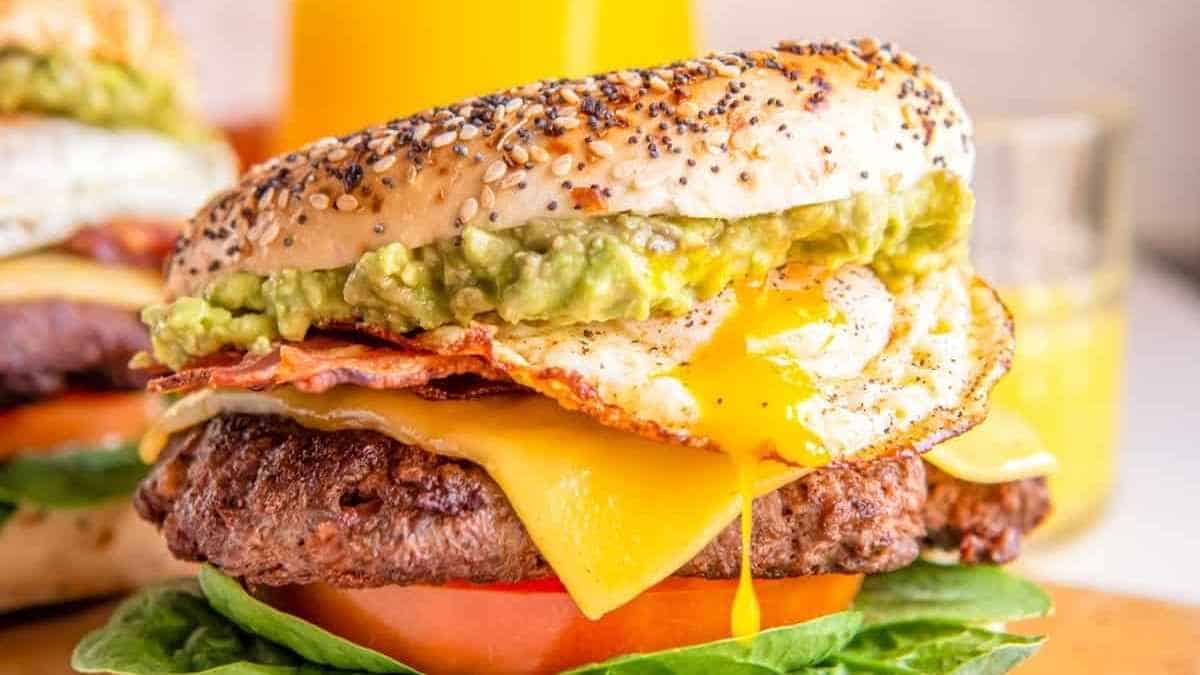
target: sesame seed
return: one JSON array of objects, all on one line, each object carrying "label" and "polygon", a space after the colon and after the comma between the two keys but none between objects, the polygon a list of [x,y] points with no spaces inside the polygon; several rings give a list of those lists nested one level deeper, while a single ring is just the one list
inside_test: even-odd
[{"label": "sesame seed", "polygon": [[690,101],[685,101],[680,103],[676,110],[677,114],[681,117],[687,119],[696,117],[699,112],[698,106],[694,103]]},{"label": "sesame seed", "polygon": [[491,211],[488,216],[488,220],[491,222],[497,222],[498,218],[498,213],[495,211]]},{"label": "sesame seed", "polygon": [[503,177],[507,171],[507,164],[502,160],[497,160],[488,166],[484,173],[483,178],[483,183],[491,183]]},{"label": "sesame seed", "polygon": [[479,129],[477,126],[470,124],[465,124],[459,131],[458,137],[462,140],[468,141],[476,137],[479,133]]},{"label": "sesame seed", "polygon": [[481,190],[480,199],[480,203],[483,208],[490,209],[495,205],[495,193],[489,186],[485,185]]},{"label": "sesame seed", "polygon": [[389,155],[381,158],[372,164],[372,170],[377,173],[381,173],[385,172],[392,167],[396,163],[397,159],[395,155]]},{"label": "sesame seed", "polygon": [[565,130],[569,130],[577,128],[580,124],[579,118],[573,117],[567,117],[559,116],[554,119],[552,123],[553,125]]},{"label": "sesame seed", "polygon": [[459,210],[459,219],[464,223],[470,222],[478,212],[479,208],[479,202],[474,198],[472,197],[465,200]]},{"label": "sesame seed", "polygon": [[550,211],[555,211],[558,207],[558,203],[559,202],[551,200],[547,205],[547,209]]},{"label": "sesame seed", "polygon": [[343,194],[337,198],[335,205],[338,210],[345,211],[351,211],[357,208],[359,204],[358,199],[349,194]]},{"label": "sesame seed", "polygon": [[384,223],[380,222],[381,223],[376,223],[373,227],[373,231],[377,234],[382,234],[385,232],[386,228]]},{"label": "sesame seed", "polygon": [[432,125],[428,123],[422,123],[414,129],[412,139],[414,142],[418,142],[424,139],[432,129]]},{"label": "sesame seed", "polygon": [[525,180],[526,176],[526,171],[520,170],[510,174],[501,182],[500,186],[503,190],[517,186]]},{"label": "sesame seed", "polygon": [[311,206],[318,210],[324,210],[330,206],[330,198],[326,195],[322,193],[314,193],[309,196],[309,202]]},{"label": "sesame seed", "polygon": [[608,157],[612,155],[614,151],[614,149],[612,145],[606,141],[600,140],[595,140],[588,143],[588,148],[591,152],[600,157]]},{"label": "sesame seed", "polygon": [[579,103],[580,99],[577,93],[569,87],[564,87],[559,92],[562,99],[567,103],[574,105]]},{"label": "sesame seed", "polygon": [[551,172],[556,176],[561,177],[566,175],[569,173],[574,162],[573,156],[568,154],[560,156],[553,161],[551,165]]},{"label": "sesame seed", "polygon": [[339,162],[345,159],[350,153],[344,148],[339,147],[330,152],[327,156],[327,159],[333,162]]},{"label": "sesame seed", "polygon": [[517,146],[513,147],[510,154],[518,164],[524,164],[529,161],[529,152],[522,146]]},{"label": "sesame seed", "polygon": [[432,147],[439,148],[448,145],[456,140],[457,136],[457,132],[452,130],[439,134],[432,139],[431,142]]},{"label": "sesame seed", "polygon": [[545,149],[540,146],[535,145],[529,147],[528,152],[533,161],[540,164],[549,161],[549,154]]},{"label": "sesame seed", "polygon": [[274,195],[273,188],[269,187],[262,195],[258,203],[258,207],[260,210],[264,210],[268,208]]}]

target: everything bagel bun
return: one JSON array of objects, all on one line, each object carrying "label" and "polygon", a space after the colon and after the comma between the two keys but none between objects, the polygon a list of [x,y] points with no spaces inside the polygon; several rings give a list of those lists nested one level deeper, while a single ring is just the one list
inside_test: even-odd
[{"label": "everything bagel bun", "polygon": [[0,48],[27,50],[36,54],[62,54],[114,63],[151,77],[176,83],[179,96],[190,100],[193,95],[193,75],[177,37],[156,0],[0,0]]},{"label": "everything bagel bun", "polygon": [[457,235],[465,225],[499,230],[539,219],[622,213],[712,218],[737,218],[846,198],[856,193],[905,189],[931,170],[945,170],[968,179],[974,157],[970,121],[949,86],[907,55],[872,39],[833,43],[784,42],[774,49],[720,54],[661,67],[613,72],[581,80],[543,81],[427,111],[339,138],[328,138],[255,167],[235,187],[214,197],[190,223],[168,270],[169,295],[192,295],[215,277],[236,270],[264,274],[281,269],[325,269],[350,265],[364,253],[395,241],[412,248]]}]

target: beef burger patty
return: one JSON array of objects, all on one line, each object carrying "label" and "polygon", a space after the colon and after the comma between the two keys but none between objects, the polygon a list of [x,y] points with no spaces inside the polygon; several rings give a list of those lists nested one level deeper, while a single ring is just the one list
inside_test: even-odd
[{"label": "beef burger patty", "polygon": [[148,336],[135,311],[105,305],[56,300],[39,300],[25,302],[0,304],[0,374],[0,407],[50,397],[76,386],[99,389],[140,389],[148,378],[128,370],[128,362],[136,352],[149,348]]},{"label": "beef burger patty", "polygon": [[[429,453],[372,431],[316,431],[282,417],[227,414],[174,436],[136,496],[135,504],[142,516],[160,526],[172,552],[181,559],[211,562],[228,573],[254,583],[273,585],[325,582],[346,588],[470,579],[477,582],[517,581],[552,575],[498,485],[478,465]],[[1034,479],[994,486],[959,487],[960,501],[950,500],[946,485],[967,485],[940,473],[930,473],[917,455],[906,454],[859,464],[821,469],[755,501],[752,564],[756,578],[835,573],[876,573],[900,568],[913,562],[932,531],[940,547],[971,541],[972,560],[1006,561],[1017,553],[1015,543],[1046,514],[1047,504],[1045,481]],[[735,521],[675,574],[730,579],[738,572],[741,538]],[[927,482],[939,499],[928,500]]]}]

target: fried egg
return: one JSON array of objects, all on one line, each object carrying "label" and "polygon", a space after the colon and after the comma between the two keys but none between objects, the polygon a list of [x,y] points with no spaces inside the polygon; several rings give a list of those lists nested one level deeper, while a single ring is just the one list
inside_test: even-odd
[{"label": "fried egg", "polygon": [[868,267],[848,266],[835,270],[791,267],[759,285],[730,288],[681,317],[558,326],[514,325],[439,328],[414,338],[418,346],[443,354],[480,354],[521,384],[610,425],[662,439],[740,454],[750,453],[804,465],[874,456],[906,447],[923,450],[976,424],[986,413],[987,392],[1008,367],[1012,348],[1012,321],[992,290],[964,269],[952,268],[929,274],[894,292]]},{"label": "fried egg", "polygon": [[66,119],[16,115],[0,122],[0,257],[42,247],[66,239],[83,226],[121,217],[185,219],[214,192],[233,181],[237,164],[229,148],[221,143],[185,143],[154,132],[96,127]]}]

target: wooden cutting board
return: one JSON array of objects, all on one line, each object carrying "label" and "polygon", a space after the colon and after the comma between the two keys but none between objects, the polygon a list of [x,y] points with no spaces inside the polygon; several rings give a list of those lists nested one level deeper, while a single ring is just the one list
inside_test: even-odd
[{"label": "wooden cutting board", "polygon": [[[1016,672],[1022,675],[1048,675],[1110,673],[1121,675],[1200,675],[1200,608],[1064,586],[1046,585],[1055,599],[1056,611],[1054,617],[1012,625],[1011,629],[1020,632],[1048,634],[1051,638],[1042,651]],[[68,675],[67,658],[73,646],[81,636],[104,622],[115,603],[105,602],[19,624],[0,624],[0,675]]]}]

